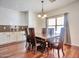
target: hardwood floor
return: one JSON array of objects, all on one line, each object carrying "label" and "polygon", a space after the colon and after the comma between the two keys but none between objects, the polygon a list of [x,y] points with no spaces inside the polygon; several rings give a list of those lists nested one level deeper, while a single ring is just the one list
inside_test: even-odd
[{"label": "hardwood floor", "polygon": [[[25,45],[25,43],[23,42],[19,43],[13,44],[7,46],[1,47],[0,48],[0,58],[53,58],[58,57],[56,51],[57,50],[53,50],[55,51],[54,54],[52,49],[49,50],[49,55],[48,53],[44,53],[38,52],[35,54],[31,51],[30,52],[26,52]],[[64,51],[65,55],[63,56],[60,49],[60,56],[64,58],[79,58],[79,50],[78,52],[79,48],[79,47],[72,46],[66,45],[64,45]]]}]

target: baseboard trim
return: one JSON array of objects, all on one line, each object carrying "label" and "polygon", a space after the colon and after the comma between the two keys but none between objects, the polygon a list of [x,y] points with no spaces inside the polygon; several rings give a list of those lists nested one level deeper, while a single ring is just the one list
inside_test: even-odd
[{"label": "baseboard trim", "polygon": [[5,47],[12,45],[15,45],[20,43],[27,42],[24,40],[22,41],[20,41],[8,43],[0,45],[0,48]]},{"label": "baseboard trim", "polygon": [[63,44],[71,47],[75,47],[79,48],[79,46],[68,44]]}]

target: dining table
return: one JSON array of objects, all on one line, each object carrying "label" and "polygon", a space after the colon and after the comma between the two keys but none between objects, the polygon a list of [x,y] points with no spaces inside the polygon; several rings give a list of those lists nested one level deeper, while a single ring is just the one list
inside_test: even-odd
[{"label": "dining table", "polygon": [[50,41],[50,38],[52,38],[52,42],[54,38],[60,35],[58,34],[51,35],[39,33],[35,33],[35,37],[41,38],[45,40],[46,41]]},{"label": "dining table", "polygon": [[[46,44],[46,48],[47,46],[48,48],[49,44],[55,44],[53,43],[58,44],[59,40],[58,41],[54,40],[57,39],[59,36],[59,34],[49,35],[48,34],[36,33],[35,36],[36,38],[40,38],[44,40],[45,40]],[[57,37],[57,38],[56,39],[56,37]]]},{"label": "dining table", "polygon": [[53,35],[51,36],[47,34],[37,33],[36,32],[35,37],[38,38],[43,39],[45,42],[46,46],[45,50],[48,51],[49,46],[50,48],[50,43],[54,44],[52,43],[54,43],[53,38],[58,35]]}]

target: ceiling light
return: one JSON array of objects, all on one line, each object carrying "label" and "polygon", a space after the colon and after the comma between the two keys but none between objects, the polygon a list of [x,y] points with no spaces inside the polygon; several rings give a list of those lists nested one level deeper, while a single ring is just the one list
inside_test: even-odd
[{"label": "ceiling light", "polygon": [[47,17],[47,16],[44,12],[43,5],[44,1],[43,0],[41,1],[42,5],[42,11],[39,15],[38,13],[38,17],[43,19]]}]

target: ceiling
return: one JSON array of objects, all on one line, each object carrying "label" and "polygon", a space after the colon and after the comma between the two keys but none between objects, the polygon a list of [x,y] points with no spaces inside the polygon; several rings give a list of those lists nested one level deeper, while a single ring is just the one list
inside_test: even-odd
[{"label": "ceiling", "polygon": [[[11,9],[18,11],[27,11],[31,10],[38,13],[39,12],[41,12],[41,6],[42,8],[41,1],[42,0],[0,0],[0,6]],[[57,0],[51,3],[49,0],[44,0],[44,10],[45,12],[58,8],[62,7],[71,3],[77,0]]]}]

